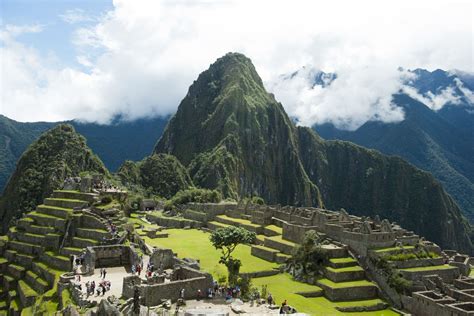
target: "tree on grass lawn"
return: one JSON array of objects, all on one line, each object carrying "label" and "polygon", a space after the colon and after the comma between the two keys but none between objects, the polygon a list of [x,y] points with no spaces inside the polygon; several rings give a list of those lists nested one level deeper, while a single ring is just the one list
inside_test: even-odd
[{"label": "tree on grass lawn", "polygon": [[230,226],[226,227],[217,229],[211,234],[210,239],[215,248],[221,250],[222,254],[219,263],[223,264],[227,267],[228,273],[228,280],[230,285],[234,285],[236,284],[241,265],[241,260],[232,257],[232,253],[239,244],[250,244],[254,242],[256,238],[256,234],[240,227]]}]

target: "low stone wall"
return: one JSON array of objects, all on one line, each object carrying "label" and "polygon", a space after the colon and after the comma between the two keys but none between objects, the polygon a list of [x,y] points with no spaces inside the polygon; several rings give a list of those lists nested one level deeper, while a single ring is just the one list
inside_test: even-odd
[{"label": "low stone wall", "polygon": [[277,241],[267,238],[265,238],[264,243],[265,246],[271,248],[277,249],[281,252],[285,254],[291,255],[293,254],[294,246],[281,242]]},{"label": "low stone wall", "polygon": [[152,255],[150,257],[150,263],[154,265],[155,268],[163,267],[161,268],[166,269],[172,268],[176,264],[173,251],[170,249],[154,248],[153,251]]},{"label": "low stone wall", "polygon": [[204,221],[209,221],[213,219],[218,215],[226,214],[226,211],[236,211],[238,208],[238,204],[234,202],[222,203],[190,203],[186,204],[185,208],[193,211],[205,213],[206,215],[206,220]]},{"label": "low stone wall", "polygon": [[273,262],[276,261],[276,251],[274,252],[258,247],[253,246],[252,248],[251,246],[251,255],[269,261]]},{"label": "low stone wall", "polygon": [[442,265],[444,262],[444,258],[428,258],[426,259],[414,259],[402,261],[391,261],[395,268],[401,269],[406,268],[420,267],[429,266],[433,266]]},{"label": "low stone wall", "polygon": [[297,243],[301,243],[303,240],[305,233],[310,230],[314,230],[318,231],[318,228],[314,226],[308,226],[298,225],[286,222],[282,222],[282,227],[283,231],[282,238]]},{"label": "low stone wall", "polygon": [[123,266],[128,267],[134,262],[134,258],[138,256],[133,249],[129,246],[121,245],[107,245],[105,246],[101,246],[87,247],[87,248],[84,260],[86,265],[91,269],[105,267],[112,267]]},{"label": "low stone wall", "polygon": [[204,223],[208,221],[208,214],[198,211],[187,209],[189,210],[185,210],[183,216],[188,219]]},{"label": "low stone wall", "polygon": [[448,283],[452,283],[454,279],[456,279],[460,274],[459,269],[455,267],[452,268],[454,269],[448,269],[430,270],[414,271],[410,271],[400,270],[400,271],[405,278],[409,280],[415,281],[416,280],[421,280],[423,276],[436,274],[437,275],[441,278],[442,278],[444,282]]},{"label": "low stone wall", "polygon": [[356,300],[371,299],[377,297],[377,286],[364,286],[341,288],[333,288],[325,286],[321,284],[318,284],[324,291],[325,296],[332,301],[347,301]]},{"label": "low stone wall", "polygon": [[188,227],[195,228],[199,228],[203,226],[203,223],[188,219],[185,218],[167,217],[161,215],[147,214],[146,217],[147,220],[160,226],[163,226],[171,228],[183,228]]},{"label": "low stone wall", "polygon": [[184,288],[184,296],[186,300],[198,298],[198,291],[199,289],[204,296],[208,288],[212,288],[213,284],[213,280],[211,275],[207,273],[202,273],[202,272],[185,267],[181,267],[182,270],[190,270],[182,273],[186,275],[197,275],[197,277],[189,278],[182,280],[175,280],[167,283],[148,285],[143,284],[140,286],[143,304],[147,306],[155,306],[161,303],[163,299],[169,299],[174,302],[180,297],[180,291]]},{"label": "low stone wall", "polygon": [[324,273],[328,279],[329,279],[334,282],[342,282],[354,280],[357,280],[365,278],[365,273],[362,269],[362,271],[357,271],[339,272],[335,272],[330,269],[326,269]]}]

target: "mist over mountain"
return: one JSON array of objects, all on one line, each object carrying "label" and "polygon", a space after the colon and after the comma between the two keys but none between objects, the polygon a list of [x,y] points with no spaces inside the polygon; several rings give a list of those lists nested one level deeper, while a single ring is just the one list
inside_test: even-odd
[{"label": "mist over mountain", "polygon": [[394,95],[393,102],[397,107],[403,109],[404,118],[401,122],[389,123],[378,120],[368,121],[354,131],[350,131],[339,128],[331,123],[317,125],[313,127],[323,138],[348,140],[369,148],[377,149],[387,154],[400,156],[422,169],[429,171],[439,180],[460,206],[464,213],[470,220],[474,220],[474,127],[473,84],[472,77],[465,74],[460,76],[456,73],[437,70],[432,72],[421,69],[417,69],[412,72],[415,76],[406,82],[406,87],[398,94]]}]

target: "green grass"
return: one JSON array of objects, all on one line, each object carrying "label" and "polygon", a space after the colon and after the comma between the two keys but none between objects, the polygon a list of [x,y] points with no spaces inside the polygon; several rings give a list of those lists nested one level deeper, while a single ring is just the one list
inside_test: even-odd
[{"label": "green grass", "polygon": [[24,294],[24,295],[28,297],[31,296],[37,296],[38,294],[35,290],[30,287],[25,281],[21,280],[19,280],[18,283],[19,288],[21,288],[21,290]]},{"label": "green grass", "polygon": [[233,222],[242,224],[248,226],[255,227],[259,227],[262,225],[255,224],[248,220],[244,219],[230,217],[226,215],[218,215],[217,218],[222,218],[220,219],[228,220]]},{"label": "green grass", "polygon": [[357,272],[364,271],[362,267],[358,266],[352,266],[350,267],[338,268],[326,267],[326,269],[332,272],[338,273],[349,272]]},{"label": "green grass", "polygon": [[265,226],[265,228],[274,232],[280,235],[284,234],[283,233],[283,229],[282,228],[275,225],[267,225],[269,226]]},{"label": "green grass", "polygon": [[335,264],[342,263],[348,263],[357,262],[356,260],[350,257],[347,257],[343,258],[333,258],[329,259],[329,261]]},{"label": "green grass", "polygon": [[[210,273],[216,278],[223,275],[227,275],[227,271],[224,265],[218,263],[221,253],[213,247],[209,239],[210,234],[199,230],[193,229],[184,230],[180,229],[170,229],[165,231],[169,233],[169,238],[151,239],[145,236],[144,239],[149,245],[154,246],[173,249],[181,258],[186,257],[199,259],[201,264],[201,269]],[[278,264],[269,262],[265,260],[250,255],[251,247],[246,245],[239,245],[234,252],[234,257],[239,258],[242,262],[241,273],[271,270],[278,267]]]},{"label": "green grass", "polygon": [[0,257],[0,264],[3,264],[8,262],[8,260],[2,257]]},{"label": "green grass", "polygon": [[399,269],[403,271],[413,272],[422,271],[441,270],[449,269],[453,269],[456,268],[450,265],[446,264],[445,265],[433,266],[417,267],[411,268],[409,268]]},{"label": "green grass", "polygon": [[328,279],[321,279],[317,281],[332,288],[345,288],[349,287],[368,286],[374,286],[375,284],[369,281],[365,280],[354,281],[342,282],[334,282]]},{"label": "green grass", "polygon": [[139,217],[139,214],[133,213],[132,213],[130,218],[128,218],[128,222],[134,224],[143,225],[145,229],[146,228],[156,228],[159,227],[155,224],[151,224],[144,221]]},{"label": "green grass", "polygon": [[284,240],[281,235],[277,235],[279,236],[266,237],[266,238],[274,241],[277,242],[290,246],[295,247],[296,245],[295,243],[287,240]]},{"label": "green grass", "polygon": [[398,250],[401,251],[402,249],[405,250],[411,250],[415,248],[414,246],[404,246],[402,247],[393,247],[377,249],[374,251],[377,253],[389,252]]},{"label": "green grass", "polygon": [[37,206],[39,207],[37,208],[50,209],[54,209],[64,211],[71,212],[74,210],[71,208],[67,208],[54,206],[42,204]]},{"label": "green grass", "polygon": [[87,201],[76,199],[60,198],[48,198],[45,200],[59,201],[76,202],[80,202],[87,203]]},{"label": "green grass", "polygon": [[[358,301],[342,302],[332,302],[324,297],[307,298],[294,293],[299,292],[308,292],[321,290],[316,286],[294,281],[289,274],[279,274],[272,276],[252,279],[252,284],[260,290],[262,285],[267,285],[269,291],[275,299],[277,304],[281,304],[282,301],[286,299],[290,305],[296,308],[298,312],[301,312],[316,316],[335,315],[344,315],[344,313],[337,311],[334,307],[353,306],[363,306],[372,305],[382,301],[378,299]],[[351,316],[393,316],[398,314],[388,309],[382,311],[358,313],[350,313]]]}]

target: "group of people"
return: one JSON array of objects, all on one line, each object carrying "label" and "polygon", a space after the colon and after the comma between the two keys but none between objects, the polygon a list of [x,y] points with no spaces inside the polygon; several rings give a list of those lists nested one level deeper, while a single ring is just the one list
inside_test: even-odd
[{"label": "group of people", "polygon": [[96,285],[95,281],[89,282],[89,280],[86,284],[86,293],[87,297],[96,293],[96,296],[104,296],[105,293],[110,290],[111,286],[111,282],[106,280],[101,280],[103,281],[98,282],[98,285]]},{"label": "group of people", "polygon": [[[150,262],[148,262],[145,273],[145,276],[148,278],[162,274],[164,270],[163,269],[163,265],[161,262],[159,268],[156,270],[154,265]],[[141,260],[141,263],[135,264],[131,266],[131,273],[133,274],[137,273],[139,277],[140,276],[142,271],[143,271],[143,260]]]}]

